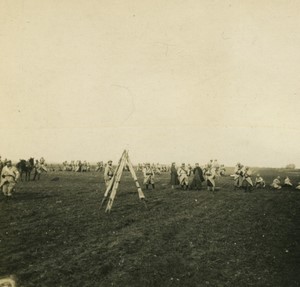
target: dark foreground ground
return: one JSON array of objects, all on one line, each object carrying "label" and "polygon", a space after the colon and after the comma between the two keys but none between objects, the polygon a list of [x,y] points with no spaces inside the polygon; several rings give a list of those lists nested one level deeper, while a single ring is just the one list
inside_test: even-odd
[{"label": "dark foreground ground", "polygon": [[[124,173],[111,214],[107,214],[99,208],[103,195],[102,174],[92,172],[83,174],[67,172],[57,172],[44,175],[39,182],[25,182],[19,184],[16,199],[7,201],[0,195],[0,276],[15,275],[19,286],[89,286],[242,286],[286,286],[291,287],[300,286],[300,191],[286,190],[273,192],[269,188],[248,193],[232,190],[233,181],[228,177],[218,179],[218,185],[221,189],[217,192],[172,190],[168,184],[169,174],[157,176],[156,191],[145,191],[147,202],[147,208],[139,201],[134,184],[129,173]],[[269,181],[278,173],[284,175],[286,171],[265,169],[259,171]],[[295,181],[300,181],[300,172],[291,172],[290,178]],[[55,177],[59,177],[59,181],[50,181]]]}]

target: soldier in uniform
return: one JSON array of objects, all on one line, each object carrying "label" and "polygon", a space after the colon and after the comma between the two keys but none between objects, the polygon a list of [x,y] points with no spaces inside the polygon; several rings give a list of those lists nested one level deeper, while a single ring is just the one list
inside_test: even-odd
[{"label": "soldier in uniform", "polygon": [[175,164],[175,162],[173,162],[171,166],[171,172],[170,170],[171,180],[171,185],[172,189],[176,188],[174,187],[180,184],[179,183],[177,171]]},{"label": "soldier in uniform", "polygon": [[96,172],[101,171],[102,171],[101,164],[100,162],[97,162],[95,170]]},{"label": "soldier in uniform", "polygon": [[242,186],[244,170],[243,167],[243,165],[239,163],[237,163],[237,164],[234,171],[234,188],[236,189]]},{"label": "soldier in uniform", "polygon": [[114,174],[114,169],[112,165],[112,161],[110,159],[105,167],[104,174],[104,179],[106,186],[107,188]]},{"label": "soldier in uniform", "polygon": [[151,184],[153,189],[155,189],[154,175],[154,171],[152,167],[151,168],[150,163],[147,163],[146,166],[143,171],[144,177],[144,183],[146,187],[147,190],[149,185],[150,184]]},{"label": "soldier in uniform", "polygon": [[271,185],[271,187],[273,187],[275,189],[280,190],[282,188],[281,185],[280,176],[276,176],[278,177],[274,179]]},{"label": "soldier in uniform", "polygon": [[293,185],[291,181],[287,175],[286,178],[284,180],[284,187],[288,187],[289,188],[293,187]]},{"label": "soldier in uniform", "polygon": [[225,176],[226,174],[226,169],[224,165],[222,164],[220,167],[219,172],[220,176]]},{"label": "soldier in uniform", "polygon": [[213,168],[211,163],[208,163],[204,174],[206,179],[207,185],[207,189],[208,191],[212,190],[213,192],[215,189],[215,180],[216,176],[215,169]]},{"label": "soldier in uniform", "polygon": [[35,162],[34,168],[35,170],[33,180],[33,182],[36,178],[36,176],[39,181],[40,179],[40,177],[42,170],[40,162],[37,160]]},{"label": "soldier in uniform", "polygon": [[201,190],[202,186],[202,182],[206,180],[204,179],[203,175],[203,172],[199,165],[199,163],[197,163],[196,162],[195,167],[193,170],[193,176],[192,181],[190,187],[192,189],[197,189],[198,191]]},{"label": "soldier in uniform", "polygon": [[178,168],[177,173],[179,181],[180,186],[181,184],[182,189],[187,189],[188,187],[189,182],[188,175],[188,171],[185,166],[185,163],[182,163],[181,167]]},{"label": "soldier in uniform", "polygon": [[0,189],[2,186],[2,189],[4,196],[9,197],[11,197],[13,192],[15,191],[15,186],[20,176],[20,174],[16,167],[14,166],[12,166],[12,164],[11,160],[7,160],[6,163],[6,164],[3,168],[1,174],[1,178]]},{"label": "soldier in uniform", "polygon": [[40,163],[40,169],[43,171],[47,172],[47,168],[45,163],[45,159],[42,157],[41,156]]},{"label": "soldier in uniform", "polygon": [[255,186],[256,188],[263,187],[263,189],[266,185],[265,181],[264,180],[260,175],[261,174],[257,174],[255,181]]},{"label": "soldier in uniform", "polygon": [[253,183],[251,177],[252,174],[249,167],[245,167],[245,169],[243,173],[243,177],[242,184],[243,187],[245,192],[251,191],[252,187],[253,187]]},{"label": "soldier in uniform", "polygon": [[191,165],[189,164],[188,163],[187,168],[188,184],[188,185],[189,190],[193,179],[193,169]]},{"label": "soldier in uniform", "polygon": [[0,158],[0,175],[4,166],[4,164],[1,159],[1,155]]}]

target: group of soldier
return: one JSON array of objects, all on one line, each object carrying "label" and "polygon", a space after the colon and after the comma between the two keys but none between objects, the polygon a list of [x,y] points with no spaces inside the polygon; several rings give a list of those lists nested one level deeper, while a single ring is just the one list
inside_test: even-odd
[{"label": "group of soldier", "polygon": [[77,161],[72,160],[69,164],[67,161],[65,161],[62,163],[63,167],[62,170],[65,171],[82,172],[89,172],[90,170],[90,163],[86,161],[81,162],[81,160],[77,160]]},{"label": "group of soldier", "polygon": [[[167,169],[170,171],[171,179],[171,183],[172,189],[178,186],[184,189],[192,189],[201,190],[203,181],[207,183],[207,189],[214,191],[216,186],[215,182],[216,176],[224,176],[226,171],[223,164],[220,166],[217,161],[218,160],[212,161],[212,160],[202,169],[197,162],[193,168],[189,163],[186,167],[185,162],[179,167],[177,168],[175,163],[172,163],[171,167]],[[155,176],[158,172],[157,171],[157,166],[154,166],[149,163],[144,163],[146,164],[138,165],[137,171],[142,171],[144,179],[144,184],[146,189],[149,189],[150,185],[155,190]],[[104,180],[107,187],[114,174],[114,169],[112,165],[112,161],[108,161],[104,169]]]},{"label": "group of soldier", "polygon": [[[176,167],[176,164],[173,162],[170,168],[170,181],[172,189],[179,187],[185,190],[187,189],[194,190],[201,190],[203,183],[206,183],[207,190],[214,191],[217,189],[216,184],[216,179],[221,176],[226,176],[226,170],[224,165],[219,165],[218,160],[210,160],[204,167],[200,167],[199,163],[196,163],[194,167],[189,164],[182,163],[180,167]],[[234,178],[234,190],[242,188],[245,192],[249,192],[254,188],[266,188],[266,183],[260,174],[256,174],[255,182],[252,181],[252,175],[253,173],[248,166],[244,166],[239,162],[235,167],[234,174],[230,176]],[[143,173],[145,189],[148,189],[150,185],[155,190],[155,182],[156,168],[149,163],[147,163],[142,165],[142,169],[138,168],[137,170],[141,170]],[[294,187],[287,175],[282,185],[280,180],[280,176],[275,178],[270,186],[274,189],[280,189],[283,187]],[[112,161],[110,161],[105,165],[104,174],[104,179],[107,186],[114,173],[114,169],[112,165]],[[300,182],[296,188],[296,189],[300,189]]]},{"label": "group of soldier", "polygon": [[[201,190],[204,182],[206,182],[207,190],[216,191],[216,179],[221,176],[225,176],[226,172],[224,165],[219,165],[217,160],[210,160],[207,164],[202,167],[197,162],[193,168],[190,164],[183,163],[178,168],[174,162],[173,162],[170,167],[165,166],[166,170],[170,172],[170,181],[172,189],[176,187],[184,189],[190,189]],[[244,166],[239,162],[235,167],[234,172],[231,176],[234,180],[234,189],[243,188],[247,192],[252,190],[252,188],[266,188],[266,183],[260,174],[256,174],[255,182],[251,181],[253,173],[248,166]],[[17,167],[13,166],[11,160],[5,159],[3,162],[0,155],[0,175],[1,173],[0,189],[2,188],[3,194],[8,197],[11,197],[17,182],[20,177],[20,172]],[[155,190],[155,175],[165,170],[161,165],[155,165],[148,163],[138,165],[137,171],[142,171],[144,179],[144,183],[146,190],[150,186]],[[114,168],[111,160],[104,164],[101,162],[97,163],[96,171],[100,171],[104,169],[104,180],[107,187],[114,174]],[[81,161],[72,161],[69,165],[67,162],[63,162],[64,170],[79,171],[90,171],[90,165],[85,160],[82,164]],[[294,187],[288,176],[286,176],[282,184],[280,176],[277,176],[270,186],[277,191],[283,187]],[[44,157],[39,160],[36,160],[34,164],[35,174],[39,177],[42,171],[47,171]],[[300,183],[295,188],[300,190]]]},{"label": "group of soldier", "polygon": [[171,185],[173,190],[175,186],[179,186],[183,189],[192,189],[201,190],[203,182],[206,182],[207,190],[215,191],[216,187],[216,183],[215,181],[217,177],[221,176],[225,176],[226,172],[224,165],[219,165],[218,160],[210,160],[204,167],[200,167],[199,163],[195,163],[195,165],[193,168],[189,163],[186,167],[185,163],[182,163],[180,167],[176,169],[176,165],[173,161],[171,168]]},{"label": "group of soldier", "polygon": [[[231,175],[234,179],[234,185],[235,189],[240,188],[240,187],[244,188],[246,192],[251,190],[253,187],[258,188],[264,188],[266,187],[266,183],[265,181],[260,174],[256,174],[255,182],[253,183],[252,179],[252,175],[253,173],[248,166],[244,166],[240,163],[237,163],[233,175]],[[283,187],[293,188],[293,185],[289,177],[287,175],[285,178],[282,184],[281,181],[281,177],[277,176],[273,181],[270,187],[276,190],[280,190]],[[298,183],[298,184],[295,188],[299,190],[300,190],[300,183]]]},{"label": "group of soldier", "polygon": [[[0,185],[0,190],[1,188],[4,195],[4,196],[9,198],[12,197],[14,190],[15,192],[15,187],[18,181],[22,174],[22,170],[17,169],[18,163],[17,166],[12,165],[12,161],[5,159],[3,162],[0,155],[0,172],[1,176]],[[36,160],[31,168],[34,169],[34,176],[33,181],[37,177],[38,180],[40,176],[40,175],[43,171],[47,172],[47,168],[45,163],[45,159],[43,157],[39,160]],[[27,165],[29,161],[25,161]],[[21,163],[24,160],[20,160]]]},{"label": "group of soldier", "polygon": [[136,170],[138,171],[142,171],[150,164],[151,169],[153,170],[155,174],[160,174],[165,172],[169,172],[170,170],[170,166],[165,164],[156,163],[149,164],[151,163],[139,163],[137,166]]}]

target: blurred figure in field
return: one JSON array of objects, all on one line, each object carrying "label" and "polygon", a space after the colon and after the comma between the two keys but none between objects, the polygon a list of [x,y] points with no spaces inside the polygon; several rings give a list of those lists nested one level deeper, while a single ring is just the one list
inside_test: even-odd
[{"label": "blurred figure in field", "polygon": [[7,160],[6,163],[6,164],[3,168],[1,174],[1,178],[0,189],[2,186],[2,189],[4,196],[8,197],[12,197],[14,190],[15,192],[15,187],[18,180],[20,176],[20,174],[18,170],[14,165],[13,167],[11,160]]},{"label": "blurred figure in field", "polygon": [[47,172],[47,167],[46,166],[45,159],[42,157],[41,157],[39,162],[40,164],[40,166],[41,170]]},{"label": "blurred figure in field", "polygon": [[76,170],[76,165],[74,160],[72,160],[70,164],[72,167],[72,171],[75,172]]},{"label": "blurred figure in field", "polygon": [[97,172],[101,172],[103,169],[103,161],[99,162],[97,162],[95,170]]},{"label": "blurred figure in field", "polygon": [[87,172],[87,162],[85,159],[84,162],[82,164],[81,168],[81,172]]},{"label": "blurred figure in field", "polygon": [[258,188],[265,188],[266,184],[264,180],[260,175],[261,174],[257,174],[255,181],[255,187]]},{"label": "blurred figure in field", "polygon": [[245,169],[243,173],[243,177],[242,186],[243,187],[245,192],[250,192],[252,190],[253,184],[251,177],[252,173],[249,167],[245,167]]},{"label": "blurred figure in field", "polygon": [[34,166],[34,175],[33,180],[34,182],[37,176],[37,180],[40,180],[40,176],[42,171],[40,162],[37,160],[36,159]]},{"label": "blurred figure in field", "polygon": [[143,169],[143,164],[139,163],[138,163],[136,171],[142,171]]},{"label": "blurred figure in field", "polygon": [[4,162],[3,164],[2,160],[0,155],[0,175],[4,166]]},{"label": "blurred figure in field", "polygon": [[219,172],[220,176],[225,176],[226,174],[226,169],[224,165],[222,164],[219,169]]},{"label": "blurred figure in field", "polygon": [[159,163],[157,163],[155,168],[155,172],[158,174],[161,174],[162,170],[161,169],[161,164]]},{"label": "blurred figure in field", "polygon": [[108,187],[112,178],[114,174],[114,169],[112,165],[112,161],[110,159],[105,167],[104,174],[104,179],[106,187]]},{"label": "blurred figure in field", "polygon": [[298,186],[295,187],[297,188],[295,189],[300,190],[300,182],[298,182]]},{"label": "blurred figure in field", "polygon": [[146,187],[147,190],[149,186],[150,183],[152,185],[152,189],[155,189],[154,174],[155,174],[154,170],[151,166],[150,163],[147,163],[143,171],[144,177],[144,183]]},{"label": "blurred figure in field", "polygon": [[274,179],[271,185],[271,187],[272,187],[277,190],[280,190],[282,188],[281,185],[280,176],[276,176],[278,177]]},{"label": "blurred figure in field", "polygon": [[197,163],[196,162],[195,167],[193,170],[192,181],[190,185],[190,189],[195,189],[199,191],[202,187],[202,182],[205,181],[203,174],[203,172],[199,165],[199,163]]},{"label": "blurred figure in field", "polygon": [[212,167],[217,170],[221,167],[220,166],[217,159],[216,158],[212,164]]},{"label": "blurred figure in field", "polygon": [[82,165],[81,160],[77,160],[75,164],[75,172],[80,172],[81,171],[81,167]]},{"label": "blurred figure in field", "polygon": [[187,168],[188,183],[188,187],[190,190],[190,185],[191,185],[193,178],[193,169],[191,165],[189,164],[188,163]]},{"label": "blurred figure in field", "polygon": [[293,185],[291,181],[287,175],[286,178],[284,180],[284,185],[282,186],[286,187],[290,187],[289,188],[293,187]]},{"label": "blurred figure in field", "polygon": [[237,163],[237,164],[234,171],[234,189],[240,188],[242,185],[243,180],[244,168],[242,164],[241,163]]},{"label": "blurred figure in field", "polygon": [[216,176],[215,169],[213,168],[211,163],[208,163],[206,168],[205,171],[204,175],[206,179],[207,185],[207,190],[210,191],[210,190],[214,191],[215,189],[215,180]]},{"label": "blurred figure in field", "polygon": [[175,162],[173,162],[171,166],[170,174],[171,176],[171,185],[173,190],[175,187],[175,186],[179,185],[178,175],[177,173],[177,169],[175,165]]},{"label": "blurred figure in field", "polygon": [[187,189],[188,187],[189,182],[187,181],[189,180],[188,177],[188,171],[186,167],[185,168],[185,163],[182,163],[181,167],[178,168],[177,173],[179,182],[182,188],[183,189]]}]

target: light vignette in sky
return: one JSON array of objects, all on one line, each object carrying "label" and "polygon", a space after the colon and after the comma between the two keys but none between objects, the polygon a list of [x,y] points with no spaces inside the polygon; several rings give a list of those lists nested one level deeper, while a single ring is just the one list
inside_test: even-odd
[{"label": "light vignette in sky", "polygon": [[299,105],[300,71],[300,39],[299,32],[300,20],[297,14],[299,4],[294,1],[90,1],[13,1],[3,0],[0,5],[0,58],[0,89],[2,100],[2,115],[0,122],[2,139],[0,144],[2,156],[14,159],[43,156],[50,162],[81,159],[93,162],[111,159],[117,161],[124,148],[129,149],[133,162],[169,162],[203,163],[216,158],[222,163],[233,165],[238,161],[248,165],[281,167],[292,162],[299,166],[298,144],[300,137]]}]

